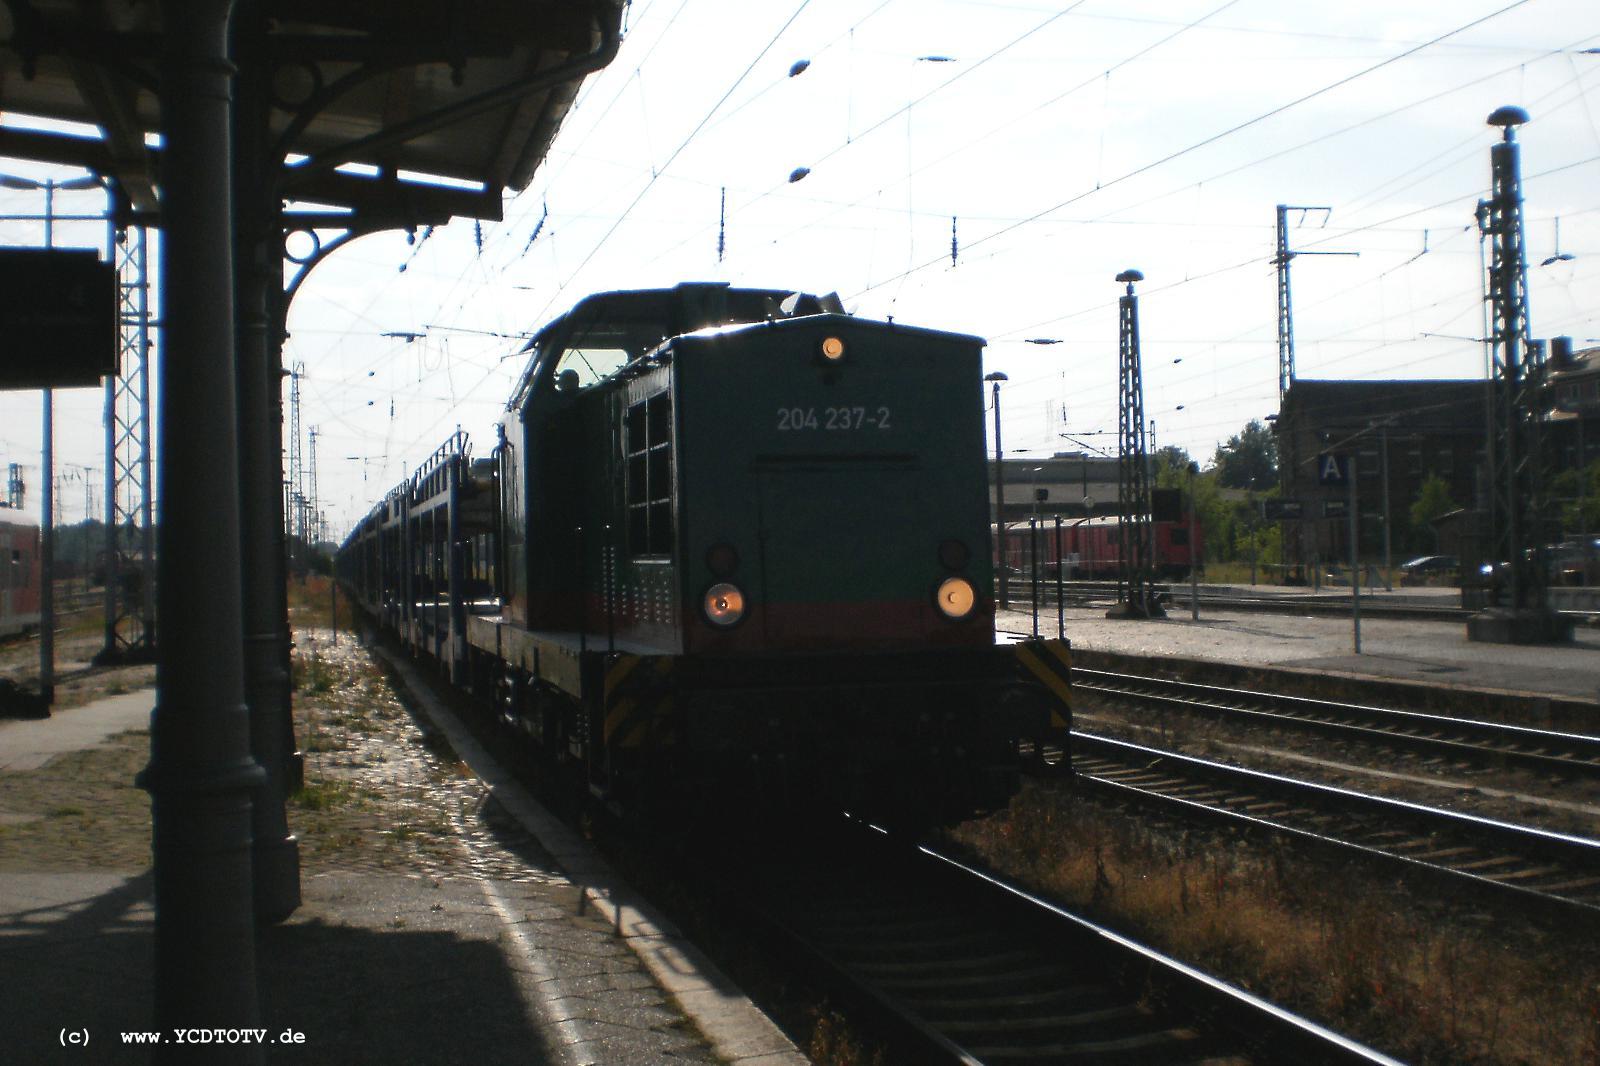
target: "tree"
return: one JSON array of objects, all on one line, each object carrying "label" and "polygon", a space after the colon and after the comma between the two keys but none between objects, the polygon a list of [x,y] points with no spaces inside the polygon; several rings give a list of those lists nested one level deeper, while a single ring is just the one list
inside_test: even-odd
[{"label": "tree", "polygon": [[1431,542],[1435,540],[1431,526],[1433,520],[1444,514],[1459,509],[1459,505],[1451,498],[1448,483],[1436,473],[1430,473],[1421,485],[1417,499],[1412,503],[1408,511],[1412,533],[1407,539],[1415,548],[1424,531]]},{"label": "tree", "polygon": [[1278,463],[1277,442],[1274,434],[1259,420],[1251,420],[1242,431],[1217,448],[1211,464],[1221,487],[1245,489],[1254,488],[1263,490],[1276,484]]},{"label": "tree", "polygon": [[1448,483],[1439,475],[1431,473],[1422,484],[1417,498],[1410,507],[1410,516],[1412,524],[1419,527],[1427,526],[1437,517],[1458,509],[1459,505],[1451,498]]},{"label": "tree", "polygon": [[1191,458],[1188,452],[1181,447],[1169,445],[1160,448],[1152,454],[1153,488],[1178,488],[1187,492]]},{"label": "tree", "polygon": [[[1553,478],[1550,484],[1552,492],[1562,503],[1562,520],[1564,533],[1569,536],[1581,530],[1592,533],[1600,530],[1600,460],[1594,460],[1582,469],[1564,471]],[[1582,477],[1582,514],[1579,509],[1579,481]]]}]

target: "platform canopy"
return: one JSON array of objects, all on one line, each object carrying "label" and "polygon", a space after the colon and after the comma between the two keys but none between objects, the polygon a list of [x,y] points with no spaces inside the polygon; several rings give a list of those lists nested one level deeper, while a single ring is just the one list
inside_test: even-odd
[{"label": "platform canopy", "polygon": [[[287,159],[279,189],[284,199],[397,217],[453,215],[499,219],[502,191],[524,189],[547,150],[585,75],[605,65],[616,51],[621,6],[600,0],[241,0],[233,6],[234,55],[242,87],[256,78],[266,101],[266,136],[277,157]],[[127,209],[144,216],[159,212],[160,170],[158,84],[164,17],[181,17],[182,5],[151,0],[0,0],[0,105],[9,120],[0,130],[0,155],[87,168],[113,181]],[[56,121],[42,130],[17,128],[18,115]]]}]

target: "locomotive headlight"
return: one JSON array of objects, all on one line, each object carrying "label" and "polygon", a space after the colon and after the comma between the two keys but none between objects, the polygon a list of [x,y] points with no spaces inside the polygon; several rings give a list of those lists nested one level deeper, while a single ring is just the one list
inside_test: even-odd
[{"label": "locomotive headlight", "polygon": [[946,579],[939,585],[936,595],[936,603],[943,614],[952,619],[964,618],[973,611],[976,604],[976,596],[974,588],[970,582],[960,577],[951,577]]},{"label": "locomotive headlight", "polygon": [[719,627],[731,627],[741,620],[745,612],[745,601],[742,591],[732,583],[722,582],[712,586],[707,590],[703,599],[703,612],[710,623]]},{"label": "locomotive headlight", "polygon": [[822,341],[820,351],[826,362],[837,363],[843,359],[845,352],[845,345],[841,338],[834,336],[828,336]]}]

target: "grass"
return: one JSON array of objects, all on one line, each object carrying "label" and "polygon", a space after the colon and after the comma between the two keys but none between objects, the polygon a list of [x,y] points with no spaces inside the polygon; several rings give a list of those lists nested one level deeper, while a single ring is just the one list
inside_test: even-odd
[{"label": "grass", "polygon": [[1538,935],[1457,907],[1431,906],[1354,869],[1311,863],[1287,849],[1247,845],[1226,836],[1165,827],[1068,794],[1037,789],[1023,795],[1008,813],[962,827],[955,837],[997,868],[1134,936],[1279,1003],[1412,1062],[1461,1064],[1592,1063],[1600,1059],[1600,963],[1587,940]]},{"label": "grass", "polygon": [[316,653],[308,655],[294,655],[292,659],[295,690],[310,696],[321,696],[330,693],[340,681],[340,671],[336,665]]},{"label": "grass", "polygon": [[844,1015],[820,1005],[810,1012],[811,1036],[806,1048],[806,1053],[811,1062],[828,1066],[884,1066],[885,1058],[882,1048],[867,1048]]},{"label": "grass", "polygon": [[39,817],[11,824],[0,837],[0,867],[36,870],[78,868],[141,869],[149,864],[151,852],[151,797],[133,785],[134,776],[149,762],[149,735],[139,729],[110,737],[104,746],[61,754],[37,769],[0,773],[0,810]]},{"label": "grass", "polygon": [[352,783],[336,779],[308,779],[303,786],[292,798],[292,803],[303,810],[312,811],[328,811],[360,803],[362,798],[357,789]]},{"label": "grass", "polygon": [[297,626],[334,627],[341,633],[354,632],[353,617],[349,600],[342,589],[338,598],[336,620],[334,613],[332,578],[314,574],[306,577],[304,581],[290,580],[288,587],[288,604],[291,624]]}]

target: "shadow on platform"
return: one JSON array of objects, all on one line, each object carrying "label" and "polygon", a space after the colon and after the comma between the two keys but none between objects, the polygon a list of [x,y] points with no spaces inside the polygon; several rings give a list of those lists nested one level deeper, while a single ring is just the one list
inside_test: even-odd
[{"label": "shadow on platform", "polygon": [[[385,899],[362,896],[358,906],[343,908],[334,922],[317,913],[261,932],[257,952],[266,1063],[503,1063],[536,1064],[561,1061],[523,1003],[517,976],[492,940],[466,938],[451,930],[406,930]],[[131,877],[87,871],[66,873],[0,873],[0,1029],[6,1034],[6,1061],[33,1063],[147,1063],[151,1048],[123,1044],[122,1032],[153,1029],[151,872]],[[398,884],[404,897],[417,899],[411,878],[366,878],[366,882]],[[275,1043],[287,1029],[304,1034],[304,1044]],[[88,1047],[63,1042],[87,1030]],[[197,1028],[222,1023],[195,1018]]]}]

